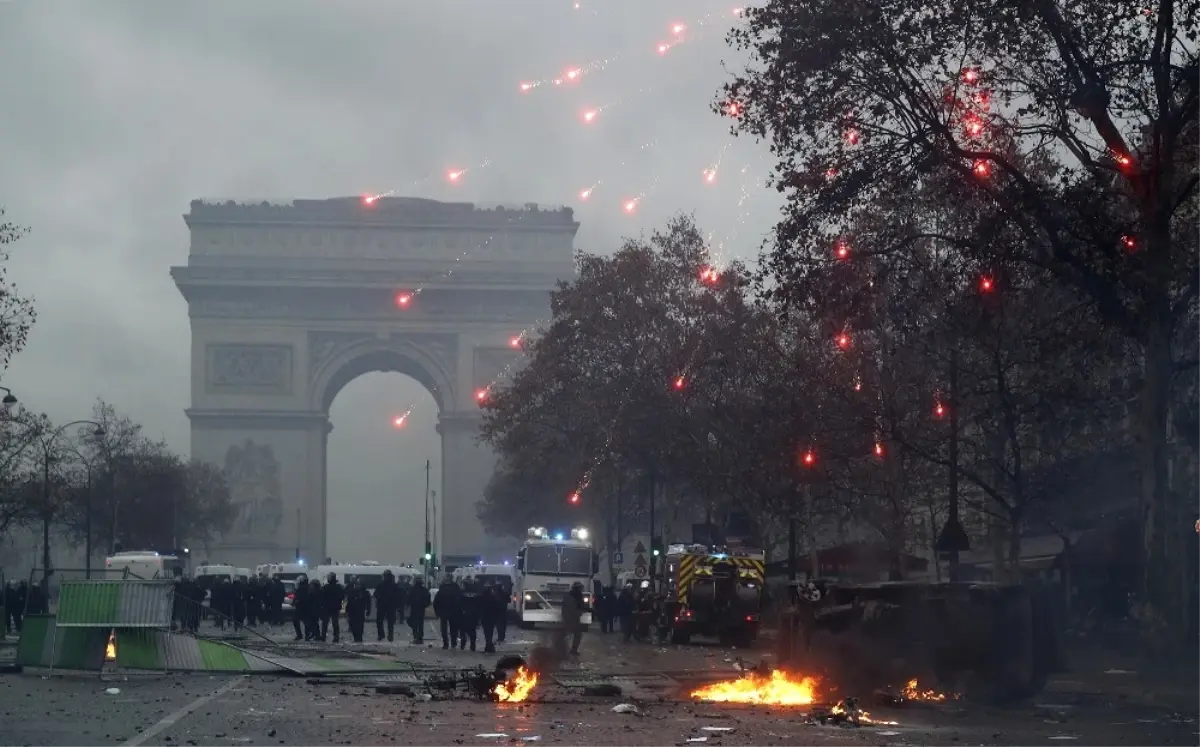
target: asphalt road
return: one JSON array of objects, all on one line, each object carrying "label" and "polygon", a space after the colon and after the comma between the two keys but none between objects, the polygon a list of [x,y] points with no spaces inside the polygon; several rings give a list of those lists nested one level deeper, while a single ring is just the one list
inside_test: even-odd
[{"label": "asphalt road", "polygon": [[[1089,745],[1198,744],[1196,708],[1181,717],[1166,706],[1139,704],[1092,693],[1052,692],[1033,703],[1006,710],[962,704],[871,711],[876,718],[897,721],[897,725],[852,728],[808,725],[796,710],[708,705],[686,702],[686,692],[639,692],[639,715],[616,714],[610,709],[632,697],[590,698],[554,685],[538,686],[538,702],[506,706],[470,700],[423,701],[400,695],[380,695],[367,683],[333,683],[278,676],[141,675],[67,676],[30,673],[0,676],[0,745],[191,745],[338,744],[483,745],[545,742],[565,745],[692,744],[716,745],[1069,744]],[[591,635],[578,665],[583,671],[629,672],[698,670],[732,671],[736,653],[713,647],[622,646],[609,636]],[[361,647],[400,660],[465,667],[494,662],[493,656],[398,644]],[[515,630],[507,649],[526,649],[533,637]]]}]

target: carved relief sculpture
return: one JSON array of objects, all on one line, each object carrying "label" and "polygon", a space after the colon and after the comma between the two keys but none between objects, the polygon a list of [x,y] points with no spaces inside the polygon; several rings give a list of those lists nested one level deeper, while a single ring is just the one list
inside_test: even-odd
[{"label": "carved relief sculpture", "polygon": [[278,536],[283,516],[279,464],[270,445],[258,445],[251,439],[247,439],[242,446],[231,446],[226,453],[224,472],[230,491],[232,502],[237,512],[229,538],[267,542],[274,541]]},{"label": "carved relief sculpture", "polygon": [[208,346],[207,384],[210,391],[234,393],[271,393],[286,394],[291,392],[292,382],[292,346],[279,345],[220,344]]}]

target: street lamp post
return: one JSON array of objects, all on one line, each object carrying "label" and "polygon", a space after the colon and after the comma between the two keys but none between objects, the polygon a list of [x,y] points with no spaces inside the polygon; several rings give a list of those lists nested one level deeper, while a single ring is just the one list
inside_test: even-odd
[{"label": "street lamp post", "polygon": [[[46,437],[40,440],[43,452],[43,482],[42,486],[43,516],[42,548],[43,552],[43,574],[42,581],[43,591],[48,597],[51,560],[50,555],[50,525],[53,517],[50,505],[50,489],[49,485],[50,471],[50,450],[56,440],[70,427],[80,425],[95,425],[93,436],[98,439],[106,435],[102,424],[89,420],[76,420],[60,426]],[[89,478],[89,492],[86,523],[89,536],[86,544],[89,552],[87,562],[90,570],[90,475]]]},{"label": "street lamp post", "polygon": [[5,396],[0,401],[6,415],[11,416],[15,414],[18,404],[18,400],[9,388],[0,386],[0,390],[5,391]]}]

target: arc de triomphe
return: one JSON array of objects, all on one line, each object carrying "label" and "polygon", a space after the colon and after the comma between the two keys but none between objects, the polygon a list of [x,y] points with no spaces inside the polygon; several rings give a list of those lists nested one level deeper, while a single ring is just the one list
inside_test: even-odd
[{"label": "arc de triomphe", "polygon": [[[326,557],[328,409],[339,390],[356,377],[372,371],[399,371],[424,384],[438,404],[443,467],[438,516],[441,557],[492,555],[513,549],[500,540],[486,537],[476,515],[476,505],[495,467],[495,456],[477,438],[480,416],[476,393],[518,362],[511,338],[549,316],[549,294],[558,280],[574,277],[573,239],[578,227],[570,209],[508,208],[480,209],[471,204],[403,198],[339,198],[275,204],[194,201],[184,218],[191,232],[188,264],[170,270],[188,305],[192,338],[191,455],[224,468],[239,513],[234,528],[212,549],[211,560],[245,566],[293,558],[297,546],[311,563]],[[398,548],[396,561],[411,561],[422,548]]]}]

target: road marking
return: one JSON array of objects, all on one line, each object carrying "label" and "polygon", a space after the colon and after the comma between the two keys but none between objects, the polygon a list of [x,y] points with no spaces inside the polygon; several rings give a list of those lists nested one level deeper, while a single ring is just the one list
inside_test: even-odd
[{"label": "road marking", "polygon": [[126,747],[136,747],[159,735],[185,717],[204,705],[230,691],[243,682],[244,677],[239,676],[232,679],[220,688],[206,696],[201,697],[170,714],[148,729],[125,743]]}]

